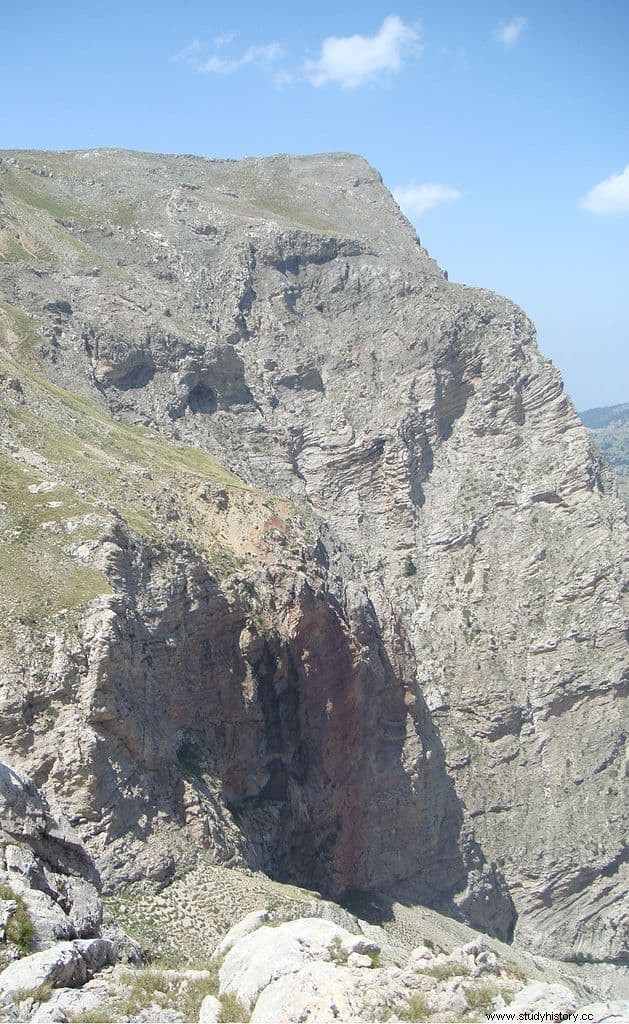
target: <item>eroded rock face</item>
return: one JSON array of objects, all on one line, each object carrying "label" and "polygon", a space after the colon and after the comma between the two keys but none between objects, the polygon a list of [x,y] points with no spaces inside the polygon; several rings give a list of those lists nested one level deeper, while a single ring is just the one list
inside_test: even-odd
[{"label": "eroded rock face", "polygon": [[24,900],[35,931],[30,942],[34,949],[43,949],[56,940],[95,936],[100,933],[103,911],[99,894],[100,880],[95,864],[75,832],[64,818],[53,816],[47,801],[30,779],[7,765],[0,763],[0,881],[6,885]]},{"label": "eroded rock face", "polygon": [[[6,746],[68,810],[111,885],[146,873],[166,880],[195,845],[337,895],[349,888],[396,891],[458,913],[504,937],[512,933],[555,956],[621,960],[624,835],[621,794],[626,670],[623,608],[625,520],[610,474],[590,444],[552,366],[537,350],[533,327],[518,308],[491,293],[451,284],[422,248],[372,168],[347,155],[223,162],[96,151],[56,156],[54,178],[32,179],[37,155],[22,155],[0,175],[7,230],[46,242],[48,262],[33,276],[24,261],[0,265],[0,281],[8,302],[43,328],[37,347],[45,373],[124,423],[148,423],[156,436],[201,447],[253,486],[291,503],[292,513],[265,520],[263,542],[237,548],[240,569],[222,580],[186,538],[191,505],[181,508],[181,482],[167,484],[154,505],[170,531],[168,543],[143,538],[124,524],[81,555],[106,574],[114,596],[99,599],[73,639],[62,634],[38,684],[63,710],[45,736],[25,713],[19,682],[30,670],[13,657],[3,692]],[[23,179],[72,206],[74,219],[63,230],[22,200],[11,182]]]}]

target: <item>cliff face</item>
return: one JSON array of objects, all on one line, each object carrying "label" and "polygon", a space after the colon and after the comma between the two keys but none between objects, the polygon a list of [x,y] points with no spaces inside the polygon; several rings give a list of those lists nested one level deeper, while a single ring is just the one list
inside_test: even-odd
[{"label": "cliff face", "polygon": [[592,409],[581,412],[580,417],[595,443],[601,450],[618,477],[620,495],[629,504],[629,402],[618,405]]},{"label": "cliff face", "polygon": [[200,847],[228,863],[246,863],[337,896],[350,889],[389,891],[466,917],[474,924],[567,958],[622,959],[624,875],[622,806],[625,519],[611,475],[587,438],[553,368],[537,351],[533,327],[517,307],[490,293],[451,284],[421,247],[374,171],[359,158],[342,155],[229,162],[96,151],[72,154],[6,153],[0,166],[5,555],[0,566],[7,631],[2,682],[3,758],[25,770],[81,832],[110,889],[144,874],[164,881]]}]

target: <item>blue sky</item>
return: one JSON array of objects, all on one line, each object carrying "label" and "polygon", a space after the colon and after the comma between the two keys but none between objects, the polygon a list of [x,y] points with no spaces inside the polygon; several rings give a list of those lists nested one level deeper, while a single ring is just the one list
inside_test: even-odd
[{"label": "blue sky", "polygon": [[629,169],[629,0],[575,0],[459,2],[345,2],[273,3],[111,0],[107,3],[5,1],[0,6],[0,33],[2,37],[0,147],[60,149],[106,146],[229,157],[277,152],[355,151],[371,161],[400,199],[426,246],[454,280],[485,286],[514,298],[536,321],[541,349],[555,360],[579,409],[629,400]]}]

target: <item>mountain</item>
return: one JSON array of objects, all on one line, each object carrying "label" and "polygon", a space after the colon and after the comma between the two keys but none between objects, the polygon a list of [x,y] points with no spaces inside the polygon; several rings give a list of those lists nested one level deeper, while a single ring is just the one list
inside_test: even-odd
[{"label": "mountain", "polygon": [[626,514],[611,473],[566,396],[557,370],[537,349],[534,327],[518,307],[490,292],[450,282],[421,244],[372,167],[348,154],[224,161],[93,149],[86,152],[3,152],[0,164],[0,263],[2,546],[1,760],[28,777],[83,844],[110,900],[140,885],[163,889],[203,862],[259,871],[339,901],[376,893],[405,906],[426,905],[495,936],[564,961],[622,963],[627,870],[622,788],[627,676],[623,606]]},{"label": "mountain", "polygon": [[604,454],[610,465],[617,474],[619,482],[619,490],[625,501],[629,502],[629,402],[617,405],[587,410],[580,413],[581,419],[590,432],[591,437]]}]

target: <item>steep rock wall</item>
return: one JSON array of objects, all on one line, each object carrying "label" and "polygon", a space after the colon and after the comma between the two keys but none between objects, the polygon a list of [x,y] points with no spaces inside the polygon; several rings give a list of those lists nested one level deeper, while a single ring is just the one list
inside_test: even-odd
[{"label": "steep rock wall", "polygon": [[[37,348],[48,375],[86,395],[121,421],[148,424],[164,436],[203,448],[254,485],[297,502],[324,524],[322,550],[345,551],[338,572],[363,579],[373,611],[351,628],[306,590],[263,642],[247,623],[244,645],[257,668],[256,724],[240,725],[237,758],[214,765],[232,812],[270,869],[336,890],[354,873],[363,887],[408,888],[410,898],[448,898],[466,874],[478,850],[476,878],[486,878],[495,928],[510,929],[496,894],[503,873],[518,915],[516,934],[557,956],[622,959],[625,846],[621,815],[626,671],[623,607],[625,520],[610,474],[587,439],[555,370],[537,351],[533,327],[517,307],[490,293],[451,284],[421,247],[373,170],[357,158],[338,155],[229,163],[96,151],[47,157],[53,177],[37,178],[38,155],[9,156],[2,177],[6,230],[48,248],[35,277],[19,261],[2,269],[6,300],[45,326]],[[146,666],[130,671],[150,609],[139,608],[124,664],[113,664],[115,721],[142,721],[143,738],[120,736],[137,764],[162,727],[137,699],[148,678]],[[194,677],[205,667],[202,643],[175,640],[179,701],[197,709],[203,702]],[[257,826],[259,793],[268,785],[282,830],[290,820],[295,846],[282,864]],[[244,706],[241,641],[234,636],[221,655],[236,675],[225,691]],[[67,206],[69,218],[50,222],[41,194]],[[201,747],[208,757],[230,741],[205,730]],[[322,838],[320,875],[306,854],[315,831]],[[375,780],[389,756],[396,798]],[[379,630],[383,641],[362,666],[359,651]],[[231,851],[233,822],[228,812],[216,829]],[[378,868],[363,861],[379,830]],[[104,636],[100,664],[106,665],[117,640]],[[304,763],[313,764],[314,790],[299,778]],[[175,638],[185,619],[180,607],[171,622]],[[302,714],[308,720],[308,754],[304,754]],[[263,695],[273,690],[285,696],[268,704]],[[153,792],[143,775],[136,793]]]}]

